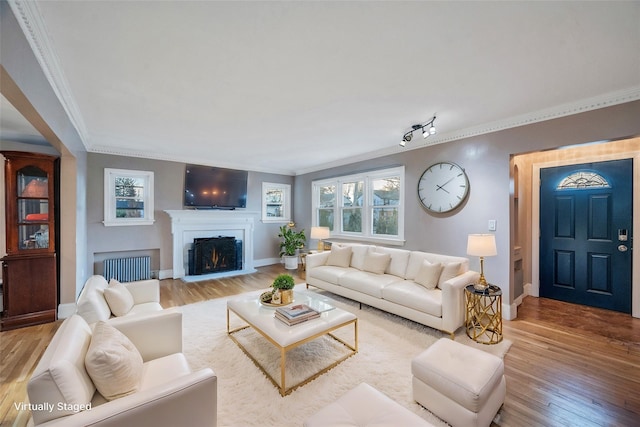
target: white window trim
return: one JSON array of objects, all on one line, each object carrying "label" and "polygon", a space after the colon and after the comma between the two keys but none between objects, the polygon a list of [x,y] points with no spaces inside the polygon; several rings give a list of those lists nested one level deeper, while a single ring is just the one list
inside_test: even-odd
[{"label": "white window trim", "polygon": [[[291,185],[287,184],[279,183],[262,182],[262,222],[267,223],[287,223],[291,221]],[[266,194],[269,189],[278,189],[283,191],[283,216],[279,217],[271,217],[267,216],[267,205]]]},{"label": "white window trim", "polygon": [[[104,216],[103,225],[109,226],[153,225],[154,221],[154,173],[150,171],[144,171],[104,168]],[[116,218],[116,211],[115,180],[119,177],[126,177],[138,179],[142,179],[144,183],[144,218]]]},{"label": "white window trim", "polygon": [[[317,226],[317,214],[320,186],[335,185],[337,198],[334,208],[334,227],[329,238],[371,242],[392,245],[401,245],[405,243],[404,232],[405,202],[404,198],[406,183],[404,166],[396,167],[378,170],[314,181],[312,183],[312,226]],[[373,235],[371,232],[372,222],[371,214],[373,209],[372,200],[373,189],[372,182],[383,177],[396,176],[400,177],[400,189],[398,211],[398,236]],[[355,181],[364,181],[364,195],[365,199],[362,208],[362,233],[342,232],[342,227],[340,223],[342,219],[340,214],[343,207],[342,192],[342,183]]]}]

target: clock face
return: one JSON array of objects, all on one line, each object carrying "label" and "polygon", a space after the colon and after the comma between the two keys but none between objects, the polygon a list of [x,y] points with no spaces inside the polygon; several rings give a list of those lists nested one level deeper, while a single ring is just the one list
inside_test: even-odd
[{"label": "clock face", "polygon": [[440,162],[434,164],[425,170],[418,183],[418,195],[421,202],[424,207],[431,212],[442,213],[452,211],[462,203],[467,197],[469,188],[469,182],[465,171],[459,166],[453,163],[447,162]]}]

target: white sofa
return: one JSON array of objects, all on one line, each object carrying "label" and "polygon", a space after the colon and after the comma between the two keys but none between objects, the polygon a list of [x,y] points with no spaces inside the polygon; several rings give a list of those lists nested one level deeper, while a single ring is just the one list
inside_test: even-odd
[{"label": "white sofa", "polygon": [[[123,283],[122,284],[129,292],[131,296],[130,305],[130,309],[123,314],[116,310],[111,309],[105,297],[105,291],[110,285],[102,275],[93,275],[86,282],[77,300],[77,304],[76,313],[83,317],[89,324],[93,324],[99,321],[105,321],[111,318],[115,317],[145,313],[149,313],[162,310],[160,302],[159,280],[153,279]],[[115,310],[118,316],[113,313]]]},{"label": "white sofa", "polygon": [[[92,328],[80,315],[74,315],[66,319],[59,328],[35,369],[27,385],[32,417],[30,425],[53,427],[58,426],[127,426],[148,427],[190,425],[215,427],[217,410],[217,379],[213,371],[208,368],[195,372],[190,369],[182,350],[182,314],[176,310],[166,310],[143,316],[127,316],[107,322],[99,322]],[[109,343],[117,340],[106,334],[106,347],[99,347],[94,354],[91,345],[98,345],[95,331],[105,326],[114,327],[123,334],[141,358],[137,369],[126,371],[125,375],[119,365],[124,358],[119,353],[105,362],[101,359],[103,374],[98,383],[94,372],[86,367],[87,354],[113,355],[115,350]],[[113,397],[108,401],[96,388],[118,387],[129,378],[136,378],[134,388],[122,397]]]},{"label": "white sofa", "polygon": [[[345,244],[334,244],[331,251],[309,254],[306,258],[306,280],[307,286],[311,285],[406,318],[450,334],[452,338],[457,329],[464,325],[464,287],[479,278],[479,273],[469,270],[469,262],[467,258],[371,245]],[[442,272],[436,277],[438,264],[443,267]]]}]

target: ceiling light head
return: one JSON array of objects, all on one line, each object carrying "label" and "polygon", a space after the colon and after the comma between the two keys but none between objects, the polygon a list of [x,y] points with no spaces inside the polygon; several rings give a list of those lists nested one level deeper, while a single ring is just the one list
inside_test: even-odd
[{"label": "ceiling light head", "polygon": [[436,129],[434,125],[433,126],[433,122],[431,126],[429,129],[429,134],[432,135],[436,133]]}]

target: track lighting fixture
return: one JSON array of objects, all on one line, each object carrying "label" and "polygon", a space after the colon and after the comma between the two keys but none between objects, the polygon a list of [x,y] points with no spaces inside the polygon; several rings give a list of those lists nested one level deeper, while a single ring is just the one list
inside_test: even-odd
[{"label": "track lighting fixture", "polygon": [[412,129],[404,134],[399,146],[405,147],[407,142],[412,141],[413,133],[421,129],[423,138],[427,138],[432,135],[436,133],[436,129],[434,123],[436,118],[435,114],[427,123],[423,124],[416,124],[412,125]]}]

